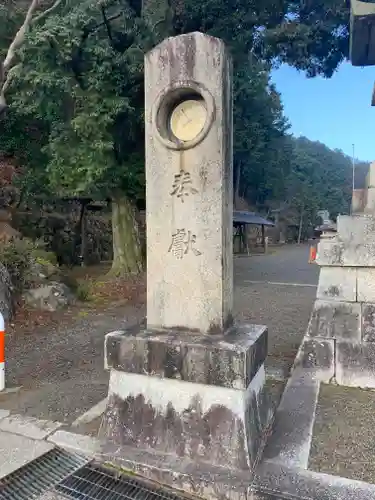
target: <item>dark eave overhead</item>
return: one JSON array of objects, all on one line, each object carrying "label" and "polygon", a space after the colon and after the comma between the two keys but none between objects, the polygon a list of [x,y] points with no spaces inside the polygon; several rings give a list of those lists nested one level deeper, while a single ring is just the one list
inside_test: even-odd
[{"label": "dark eave overhead", "polygon": [[271,221],[267,220],[257,213],[245,211],[234,211],[233,214],[233,223],[248,224],[268,226],[274,226],[275,224]]},{"label": "dark eave overhead", "polygon": [[351,0],[350,38],[350,60],[354,66],[366,66],[375,65],[375,0],[369,0],[365,1],[357,0]]}]

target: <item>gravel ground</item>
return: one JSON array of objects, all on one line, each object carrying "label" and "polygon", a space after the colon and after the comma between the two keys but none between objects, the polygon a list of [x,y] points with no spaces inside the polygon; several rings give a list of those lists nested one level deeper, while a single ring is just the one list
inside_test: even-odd
[{"label": "gravel ground", "polygon": [[[39,418],[57,419],[63,422],[70,423],[106,396],[108,384],[108,375],[103,369],[104,351],[104,337],[106,333],[137,323],[144,317],[145,308],[121,307],[80,318],[68,326],[64,324],[57,327],[44,328],[32,332],[14,333],[7,338],[7,386],[24,386],[16,395],[0,395],[0,407]],[[235,258],[235,315],[240,319],[269,326],[269,352],[268,367],[269,371],[289,370],[306,327],[315,294],[315,286],[294,286],[289,284],[316,285],[318,273],[317,266],[307,264],[308,246],[288,247],[276,250],[271,255]],[[269,282],[284,283],[275,285]]]},{"label": "gravel ground", "polygon": [[321,472],[373,483],[375,482],[375,462],[374,458],[375,452],[374,448],[375,438],[374,416],[375,410],[375,391],[329,385],[322,385],[321,387],[314,426],[312,444],[310,454],[309,469]]},{"label": "gravel ground", "polygon": [[81,318],[70,326],[65,325],[58,328],[43,328],[39,331],[26,332],[21,335],[15,333],[7,338],[7,387],[22,385],[22,389],[16,394],[0,395],[0,407],[35,417],[70,423],[106,396],[108,387],[108,374],[104,369],[104,337],[106,333],[136,324],[144,317],[144,308],[113,308],[101,314],[92,314]]}]

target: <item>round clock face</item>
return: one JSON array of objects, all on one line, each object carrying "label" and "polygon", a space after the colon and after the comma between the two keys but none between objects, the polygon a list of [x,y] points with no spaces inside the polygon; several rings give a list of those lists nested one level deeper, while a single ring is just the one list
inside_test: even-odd
[{"label": "round clock face", "polygon": [[194,140],[204,128],[207,117],[207,110],[203,100],[185,100],[177,105],[173,110],[170,117],[170,128],[175,137],[179,140],[184,142]]}]

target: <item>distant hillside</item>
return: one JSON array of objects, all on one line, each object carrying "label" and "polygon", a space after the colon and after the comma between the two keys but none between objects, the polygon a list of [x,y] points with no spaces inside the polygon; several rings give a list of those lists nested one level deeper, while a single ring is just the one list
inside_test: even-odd
[{"label": "distant hillside", "polygon": [[[304,137],[292,138],[292,153],[289,177],[287,183],[287,198],[291,204],[299,208],[309,206],[311,215],[319,209],[327,209],[334,218],[339,213],[349,213],[352,189],[352,158],[338,150],[332,150],[322,143],[310,140]],[[363,187],[369,166],[368,162],[361,162],[357,160],[355,182],[357,188]]]}]

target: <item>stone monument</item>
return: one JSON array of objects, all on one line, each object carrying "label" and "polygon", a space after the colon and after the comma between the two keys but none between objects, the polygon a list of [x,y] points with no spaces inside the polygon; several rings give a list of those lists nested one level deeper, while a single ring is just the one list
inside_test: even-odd
[{"label": "stone monument", "polygon": [[234,324],[232,312],[233,295],[232,224],[233,205],[231,64],[223,41],[198,33],[166,39],[145,56],[145,70],[147,274],[147,324],[143,327],[108,334],[105,341],[106,365],[110,372],[108,403],[101,434],[108,444],[108,458],[151,479],[209,498],[246,497],[253,469],[262,451],[263,440],[271,415],[266,396],[264,363],[267,353],[267,329],[263,326]]},{"label": "stone monument", "polygon": [[328,238],[323,238],[318,245],[317,264],[321,266],[316,300],[306,335],[296,362],[296,367],[313,370],[318,378],[326,382],[333,381],[341,385],[361,387],[375,388],[375,162],[370,166],[363,197],[364,203],[359,207],[357,192],[352,195],[357,198],[356,212],[351,215],[339,216],[337,222],[337,234]]}]

